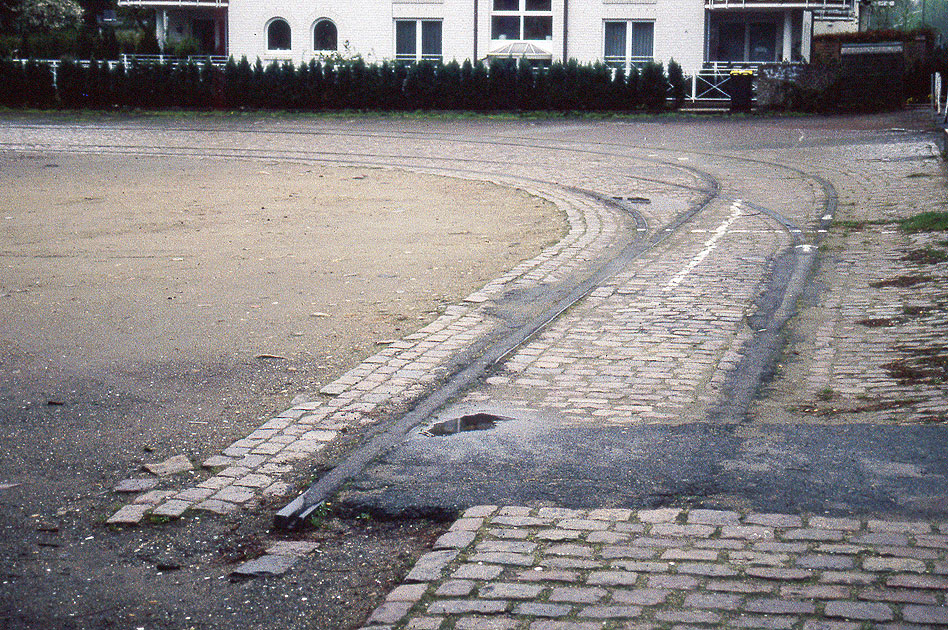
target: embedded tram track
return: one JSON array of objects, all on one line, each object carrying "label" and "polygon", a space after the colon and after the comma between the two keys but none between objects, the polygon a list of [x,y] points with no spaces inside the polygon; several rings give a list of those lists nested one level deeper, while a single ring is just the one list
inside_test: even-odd
[{"label": "embedded tram track", "polygon": [[[695,184],[687,185],[672,177],[663,180],[627,172],[622,176],[644,184],[684,190],[694,197],[688,207],[661,225],[649,226],[646,216],[606,193],[509,173],[510,161],[452,156],[450,167],[436,165],[437,157],[379,152],[311,151],[248,147],[124,144],[16,142],[0,142],[0,149],[44,153],[54,152],[290,162],[394,169],[497,182],[515,186],[540,186],[556,188],[606,206],[626,217],[626,231],[605,255],[587,266],[585,272],[543,292],[543,306],[522,320],[507,319],[492,334],[478,340],[450,361],[448,375],[439,385],[411,403],[410,411],[399,418],[388,418],[384,427],[276,515],[277,527],[295,528],[344,483],[454,397],[477,383],[509,354],[557,320],[564,313],[638,257],[675,235],[716,201],[722,201],[722,181],[710,171],[667,159],[630,155],[629,151],[682,154],[682,150],[597,142],[594,149],[563,140],[544,142],[534,138],[507,137],[459,138],[444,133],[406,132],[362,133],[349,130],[320,131],[239,129],[226,129],[229,134],[279,134],[365,137],[488,146],[505,146],[538,151],[564,151],[573,155],[624,160],[629,169],[643,164],[687,175]],[[777,260],[758,304],[754,338],[742,355],[709,419],[715,423],[732,424],[746,420],[746,413],[783,344],[782,332],[813,272],[820,230],[825,230],[835,212],[836,192],[829,180],[780,163],[736,156],[687,151],[688,155],[742,162],[789,173],[795,180],[813,182],[823,193],[814,239],[803,238],[806,228],[764,205],[749,203],[751,208],[766,215],[790,234],[794,246]],[[142,126],[107,126],[108,131],[141,132]],[[64,131],[64,126],[23,125],[23,129]],[[208,133],[208,129],[172,128],[173,132]],[[517,311],[515,302],[504,309],[507,314]]]}]

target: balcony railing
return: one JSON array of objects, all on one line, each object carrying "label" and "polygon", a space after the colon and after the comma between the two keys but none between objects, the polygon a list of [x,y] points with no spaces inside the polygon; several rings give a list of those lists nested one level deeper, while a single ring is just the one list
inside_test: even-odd
[{"label": "balcony railing", "polygon": [[758,8],[762,9],[771,8],[797,8],[817,10],[853,11],[853,0],[705,0],[705,8],[710,9],[753,9]]},{"label": "balcony railing", "polygon": [[229,6],[229,0],[118,0],[118,6],[123,7],[141,7],[164,8],[176,8],[181,7],[186,8],[190,7],[197,8],[223,8]]}]

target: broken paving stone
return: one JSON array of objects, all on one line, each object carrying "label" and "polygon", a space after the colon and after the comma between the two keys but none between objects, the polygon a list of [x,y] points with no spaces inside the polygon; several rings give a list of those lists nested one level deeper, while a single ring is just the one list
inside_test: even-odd
[{"label": "broken paving stone", "polygon": [[175,474],[193,469],[193,464],[185,455],[178,455],[159,463],[155,463],[145,464],[145,469],[155,475],[161,477]]},{"label": "broken paving stone", "polygon": [[283,574],[299,561],[299,557],[295,556],[281,555],[265,555],[259,558],[246,562],[235,569],[230,575],[238,577],[274,576]]},{"label": "broken paving stone", "polygon": [[113,489],[113,491],[121,493],[132,493],[148,491],[156,487],[159,482],[155,479],[127,479],[118,483]]},{"label": "broken paving stone", "polygon": [[151,509],[152,505],[135,504],[125,506],[119,510],[111,517],[106,522],[107,524],[132,525],[140,523],[147,512]]},{"label": "broken paving stone", "polygon": [[233,458],[223,455],[216,455],[204,460],[201,467],[208,468],[225,467],[230,465],[234,462]]},{"label": "broken paving stone", "polygon": [[318,547],[316,543],[304,541],[278,541],[266,549],[266,553],[272,555],[304,556],[314,551]]},{"label": "broken paving stone", "polygon": [[145,493],[134,500],[134,503],[139,504],[143,504],[154,505],[175,494],[175,491],[168,491],[154,490]]}]

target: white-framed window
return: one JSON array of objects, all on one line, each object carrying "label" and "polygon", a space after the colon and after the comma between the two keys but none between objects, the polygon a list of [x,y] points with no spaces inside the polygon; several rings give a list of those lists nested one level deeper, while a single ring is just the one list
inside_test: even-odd
[{"label": "white-framed window", "polygon": [[604,61],[609,67],[622,68],[629,71],[632,66],[639,66],[654,60],[654,23],[649,21],[617,20],[604,21]]},{"label": "white-framed window", "polygon": [[266,29],[267,51],[283,51],[290,50],[292,46],[291,29],[289,24],[285,19],[277,17],[272,19],[267,23]]},{"label": "white-framed window", "polygon": [[552,40],[553,31],[552,0],[492,0],[493,4],[491,15],[491,40],[531,41]]},{"label": "white-framed window", "polygon": [[336,25],[332,20],[325,18],[321,18],[314,23],[313,30],[313,50],[318,51],[338,51],[338,31]]},{"label": "white-framed window", "polygon": [[415,19],[395,20],[395,59],[401,61],[419,61],[423,60],[442,61],[442,20]]}]

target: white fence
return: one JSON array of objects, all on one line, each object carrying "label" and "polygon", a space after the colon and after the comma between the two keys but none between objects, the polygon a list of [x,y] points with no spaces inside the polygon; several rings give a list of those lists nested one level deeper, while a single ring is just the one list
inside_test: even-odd
[{"label": "white fence", "polygon": [[932,75],[931,99],[934,116],[943,123],[948,123],[948,87],[941,73],[937,72]]}]

